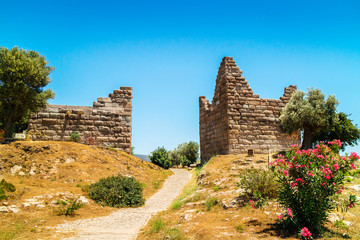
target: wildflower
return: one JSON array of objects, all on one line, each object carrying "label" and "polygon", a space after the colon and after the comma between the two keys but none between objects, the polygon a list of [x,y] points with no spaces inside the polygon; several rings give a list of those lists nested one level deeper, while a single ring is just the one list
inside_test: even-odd
[{"label": "wildflower", "polygon": [[356,169],[358,167],[354,164],[351,164],[351,168]]},{"label": "wildflower", "polygon": [[287,210],[287,215],[291,218],[293,218],[292,211],[289,207]]},{"label": "wildflower", "polygon": [[254,202],[253,200],[249,200],[249,202],[251,205],[253,209],[255,209]]},{"label": "wildflower", "polygon": [[298,184],[296,182],[291,182],[290,184],[293,188]]},{"label": "wildflower", "polygon": [[324,156],[322,155],[318,155],[315,157],[322,159],[324,159]]},{"label": "wildflower", "polygon": [[284,173],[285,176],[289,176],[287,175],[289,174],[287,170],[285,170]]},{"label": "wildflower", "polygon": [[334,164],[334,169],[336,172],[339,168],[339,165],[338,164]]},{"label": "wildflower", "polygon": [[301,235],[305,238],[311,237],[312,234],[311,233],[305,226],[301,231]]},{"label": "wildflower", "polygon": [[279,215],[278,217],[280,220],[283,219],[283,214]]},{"label": "wildflower", "polygon": [[355,152],[351,152],[350,156],[350,160],[351,159],[355,160],[360,159],[360,158]]},{"label": "wildflower", "polygon": [[297,182],[303,183],[303,180],[300,178],[295,179],[296,183]]},{"label": "wildflower", "polygon": [[308,176],[313,177],[314,176],[311,170],[308,174]]}]

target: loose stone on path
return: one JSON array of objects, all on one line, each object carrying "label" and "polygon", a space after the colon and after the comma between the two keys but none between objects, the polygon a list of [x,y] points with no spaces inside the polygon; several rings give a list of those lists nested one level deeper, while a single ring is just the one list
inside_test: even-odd
[{"label": "loose stone on path", "polygon": [[58,232],[77,232],[76,236],[69,238],[65,240],[130,240],[135,239],[139,231],[147,222],[153,214],[167,209],[175,198],[180,194],[183,188],[189,181],[191,177],[191,173],[189,171],[182,169],[172,169],[174,175],[170,176],[165,182],[163,188],[147,200],[144,206],[137,208],[127,208],[121,209],[105,217],[101,217],[85,220],[79,220],[63,224],[57,226]]}]

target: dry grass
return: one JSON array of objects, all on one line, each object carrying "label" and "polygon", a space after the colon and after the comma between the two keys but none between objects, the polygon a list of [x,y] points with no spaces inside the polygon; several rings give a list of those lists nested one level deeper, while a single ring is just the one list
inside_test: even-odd
[{"label": "dry grass", "polygon": [[[239,172],[245,170],[250,167],[259,168],[266,168],[268,155],[259,155],[252,159],[248,158],[244,155],[230,155],[226,156],[219,156],[212,159],[199,173],[194,171],[193,179],[185,189],[180,197],[173,203],[179,205],[175,208],[162,212],[153,217],[152,219],[159,219],[167,225],[157,232],[152,231],[152,227],[150,223],[142,230],[137,239],[170,239],[165,229],[176,228],[184,235],[181,239],[197,240],[222,239],[282,239],[283,237],[275,228],[274,224],[278,221],[278,216],[283,210],[279,208],[275,200],[263,209],[253,209],[247,205],[243,206],[237,205],[224,210],[224,203],[227,204],[241,194],[240,193],[234,183],[239,182]],[[353,239],[360,239],[360,207],[358,206],[344,215],[344,221],[350,221],[354,224],[347,228],[335,227],[333,223],[329,223],[325,226],[330,230],[320,239],[344,239],[342,234],[346,233]],[[211,208],[207,212],[206,199],[216,197],[219,203]],[[347,183],[346,186],[353,184],[360,184],[360,178],[352,183]],[[197,194],[201,194],[202,198],[194,198]],[[196,181],[198,173],[200,177],[199,181]],[[298,239],[294,237],[287,237],[287,239]]]},{"label": "dry grass", "polygon": [[[56,239],[64,236],[55,233],[53,229],[46,228],[50,226],[54,226],[65,221],[88,218],[107,215],[117,209],[97,205],[90,200],[90,204],[76,211],[77,215],[73,217],[58,216],[53,212],[60,207],[52,202],[62,199],[66,196],[74,196],[87,195],[82,191],[83,187],[104,177],[120,174],[134,177],[144,185],[144,197],[148,198],[160,188],[165,180],[172,172],[165,171],[157,166],[146,162],[118,150],[84,145],[70,142],[16,142],[8,145],[0,145],[0,178],[12,183],[16,186],[16,191],[6,202],[10,205],[19,205],[19,213],[11,213],[1,214],[0,223],[0,240],[11,239]],[[50,193],[51,198],[46,197],[41,201],[45,207],[21,207],[25,200],[38,196],[43,196]],[[15,165],[23,167],[17,174],[11,176],[10,169]],[[31,176],[29,173],[32,167],[36,175]],[[24,171],[24,176],[17,175],[20,171]],[[55,195],[60,192],[63,195]]]}]

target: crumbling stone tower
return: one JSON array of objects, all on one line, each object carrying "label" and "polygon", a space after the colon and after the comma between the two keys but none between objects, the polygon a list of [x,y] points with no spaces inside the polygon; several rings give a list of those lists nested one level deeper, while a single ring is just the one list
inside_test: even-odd
[{"label": "crumbling stone tower", "polygon": [[31,139],[44,141],[48,140],[59,141],[69,141],[72,133],[76,132],[81,135],[81,142],[87,144],[94,144],[113,147],[131,154],[132,117],[132,87],[123,87],[115,90],[107,97],[99,97],[96,102],[93,102],[93,107],[87,106],[50,105],[46,108],[36,113],[31,114],[28,128]]},{"label": "crumbling stone tower", "polygon": [[290,135],[281,132],[279,125],[279,118],[280,112],[290,99],[292,94],[297,88],[293,85],[285,88],[284,95],[278,99],[261,99],[258,95],[254,95],[245,78],[241,76],[242,72],[236,64],[232,57],[224,57],[220,65],[216,81],[215,93],[211,105],[204,95],[199,97],[200,122],[200,142],[201,160],[205,161],[216,155],[235,154],[246,153],[249,149],[259,154],[265,154],[272,150],[288,149],[292,144],[300,144],[300,134]]}]

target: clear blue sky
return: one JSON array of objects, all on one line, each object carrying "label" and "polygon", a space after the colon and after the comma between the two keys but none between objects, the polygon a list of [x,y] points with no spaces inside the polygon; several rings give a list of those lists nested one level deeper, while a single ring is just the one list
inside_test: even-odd
[{"label": "clear blue sky", "polygon": [[[49,86],[57,95],[51,104],[90,105],[99,97],[107,95],[121,86],[133,86],[133,144],[136,153],[147,154],[160,145],[170,149],[183,142],[192,140],[199,142],[198,119],[198,97],[204,95],[212,99],[218,67],[223,56],[233,57],[256,94],[263,98],[279,98],[283,93],[283,88],[295,83],[301,91],[311,87],[319,88],[327,95],[334,94],[340,102],[338,110],[350,113],[354,123],[360,125],[359,99],[360,81],[360,1],[239,1],[187,1],[82,1],[78,0],[46,1],[2,1],[0,9],[0,46],[11,48],[15,46],[29,50],[35,50],[46,57],[55,70],[51,75],[53,81]],[[360,153],[360,147],[346,149]]]}]

